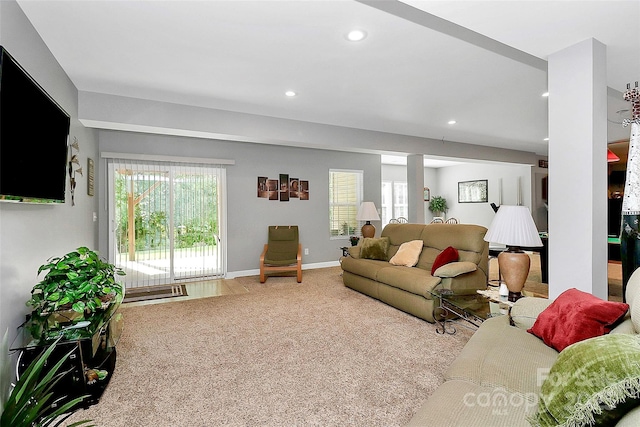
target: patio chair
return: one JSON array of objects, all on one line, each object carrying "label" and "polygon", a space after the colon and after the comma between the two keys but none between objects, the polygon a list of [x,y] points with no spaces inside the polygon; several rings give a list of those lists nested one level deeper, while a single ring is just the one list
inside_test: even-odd
[{"label": "patio chair", "polygon": [[268,243],[264,245],[263,251],[260,257],[260,282],[265,283],[267,274],[278,273],[296,272],[297,282],[301,284],[302,278],[301,260],[302,256],[302,246],[299,242],[298,226],[269,226],[268,233]]}]

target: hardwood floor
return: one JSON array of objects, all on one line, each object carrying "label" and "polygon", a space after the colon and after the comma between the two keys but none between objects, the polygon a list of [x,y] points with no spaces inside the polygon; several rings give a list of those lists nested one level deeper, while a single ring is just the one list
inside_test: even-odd
[{"label": "hardwood floor", "polygon": [[184,283],[187,292],[186,296],[167,298],[152,299],[143,301],[130,302],[124,303],[127,307],[143,305],[157,304],[162,303],[201,298],[220,296],[224,295],[248,293],[248,289],[233,280],[217,279],[201,281],[196,282]]}]

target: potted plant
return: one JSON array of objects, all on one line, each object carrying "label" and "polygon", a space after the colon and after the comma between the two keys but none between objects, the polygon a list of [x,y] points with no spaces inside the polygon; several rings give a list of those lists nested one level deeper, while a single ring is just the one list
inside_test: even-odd
[{"label": "potted plant", "polygon": [[350,236],[350,240],[351,246],[357,246],[358,243],[360,239],[360,237],[356,236]]},{"label": "potted plant", "polygon": [[[68,372],[63,370],[63,366],[73,350],[56,362],[49,360],[60,338],[58,338],[36,359],[29,365],[16,382],[2,410],[0,417],[0,427],[60,426],[77,409],[79,404],[90,395],[85,395],[71,400],[60,406],[54,406],[52,390],[56,385]],[[92,421],[84,420],[69,425],[69,427],[84,425]],[[53,366],[45,370],[46,365]]]},{"label": "potted plant", "polygon": [[118,297],[123,297],[123,289],[121,284],[117,282],[115,276],[125,274],[121,269],[100,259],[97,252],[90,250],[86,247],[81,247],[60,257],[50,258],[46,264],[39,267],[38,274],[46,271],[43,280],[34,286],[31,293],[31,297],[26,304],[32,307],[32,320],[41,323],[44,329],[55,328],[61,324],[83,320],[85,316],[108,307],[110,303]]},{"label": "potted plant", "polygon": [[429,210],[435,214],[435,216],[439,216],[445,213],[448,209],[446,199],[440,196],[435,196],[431,198],[429,205]]}]

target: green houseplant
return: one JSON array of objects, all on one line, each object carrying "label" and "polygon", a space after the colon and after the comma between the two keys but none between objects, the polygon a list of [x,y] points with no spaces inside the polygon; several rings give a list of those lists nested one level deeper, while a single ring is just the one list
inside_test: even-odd
[{"label": "green houseplant", "polygon": [[440,196],[433,196],[430,201],[429,208],[429,210],[435,214],[436,216],[440,216],[441,213],[445,213],[448,209],[446,199]]},{"label": "green houseplant", "polygon": [[[81,396],[55,408],[52,406],[53,388],[68,372],[60,371],[62,366],[73,350],[58,361],[44,373],[43,369],[50,361],[48,360],[57,345],[59,339],[54,342],[36,359],[32,362],[22,374],[11,391],[8,399],[4,405],[0,417],[0,427],[33,427],[58,426],[72,414],[77,406],[88,396]],[[68,425],[68,427],[84,425],[92,421],[84,420]]]},{"label": "green houseplant", "polygon": [[[122,285],[116,281],[116,275],[125,275],[122,270],[107,262],[100,259],[98,253],[85,247],[81,247],[60,257],[50,258],[46,264],[39,267],[38,274],[46,271],[44,278],[32,288],[31,297],[26,304],[33,308],[31,319],[34,326],[40,325],[43,329],[56,329],[57,324],[81,321],[85,316],[106,308],[117,296],[122,297],[123,293]],[[40,336],[35,329],[31,328],[33,336]]]}]

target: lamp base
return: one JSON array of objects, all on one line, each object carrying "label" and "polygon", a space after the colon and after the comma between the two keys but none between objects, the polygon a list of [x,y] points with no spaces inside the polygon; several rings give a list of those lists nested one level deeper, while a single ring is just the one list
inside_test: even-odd
[{"label": "lamp base", "polygon": [[361,231],[363,237],[368,238],[373,238],[375,235],[375,226],[373,226],[368,220],[366,224],[362,226]]},{"label": "lamp base", "polygon": [[509,291],[508,297],[508,301],[513,302],[514,302],[521,298],[522,296],[521,292],[513,292]]},{"label": "lamp base", "polygon": [[509,301],[515,301],[521,297],[521,293],[529,273],[530,265],[530,256],[518,248],[511,247],[506,251],[501,252],[498,257],[499,268],[509,291]]}]

